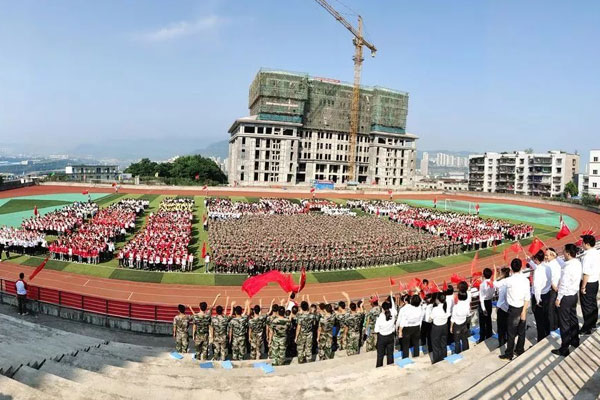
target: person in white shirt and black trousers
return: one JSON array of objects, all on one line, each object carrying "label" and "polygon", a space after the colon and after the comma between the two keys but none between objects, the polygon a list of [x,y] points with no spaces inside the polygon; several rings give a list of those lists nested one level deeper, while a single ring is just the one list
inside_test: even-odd
[{"label": "person in white shirt and black trousers", "polygon": [[564,260],[558,258],[557,253],[553,248],[547,248],[545,255],[545,263],[550,271],[551,281],[551,287],[549,299],[549,308],[548,312],[549,326],[550,331],[554,331],[558,329],[558,311],[556,305],[556,301],[558,293],[558,287],[563,264],[564,264]]},{"label": "person in white shirt and black trousers", "polygon": [[497,279],[494,283],[494,289],[498,292],[497,309],[497,330],[499,345],[500,348],[507,343],[507,323],[509,306],[508,306],[506,293],[507,289],[506,284],[511,271],[509,267],[505,267],[500,270],[500,273]]},{"label": "person in white shirt and black trousers", "polygon": [[549,318],[550,312],[551,288],[552,282],[551,271],[545,262],[545,253],[540,249],[532,258],[529,262],[529,265],[533,271],[533,284],[531,288],[531,297],[532,309],[536,323],[537,333],[537,341],[540,341],[550,334],[550,322]]},{"label": "person in white shirt and black trousers", "polygon": [[434,294],[432,298],[433,307],[428,307],[426,313],[426,320],[431,323],[432,364],[443,360],[447,354],[447,343],[448,321],[450,314],[448,311],[448,306],[446,301],[446,297],[442,292]]},{"label": "person in white shirt and black trousers", "polygon": [[569,347],[572,346],[575,348],[579,346],[580,342],[579,337],[579,325],[576,312],[577,300],[577,295],[579,291],[582,277],[582,264],[576,257],[578,250],[577,246],[573,244],[566,244],[564,250],[565,265],[562,270],[561,277],[559,282],[558,293],[556,304],[558,311],[559,325],[561,337],[561,348],[552,350],[553,354],[564,356],[568,355],[570,351]]},{"label": "person in white shirt and black trousers", "polygon": [[479,304],[478,315],[480,327],[480,337],[478,342],[482,342],[487,339],[492,337],[493,333],[492,324],[492,302],[495,291],[493,287],[490,283],[490,280],[492,276],[492,270],[486,267],[483,271],[483,275],[484,279],[481,283],[479,289]]},{"label": "person in white shirt and black trousers", "polygon": [[394,304],[393,296],[391,296],[391,303],[386,301],[382,305],[382,311],[378,317],[375,324],[374,331],[377,335],[377,344],[376,342],[377,356],[376,367],[380,367],[383,366],[383,359],[385,355],[387,358],[387,364],[389,365],[394,363],[394,359],[393,355],[394,351],[394,336],[395,324],[396,308]]},{"label": "person in white shirt and black trousers", "polygon": [[[507,346],[504,354],[498,357],[509,361],[512,360],[515,354],[518,356],[524,352],[525,337],[526,331],[526,319],[530,296],[530,286],[528,278],[521,273],[522,263],[521,259],[513,259],[511,262],[511,269],[513,273],[511,277],[506,279],[506,294],[508,306],[507,319]],[[515,339],[517,339],[516,348],[515,347]]]},{"label": "person in white shirt and black trousers", "polygon": [[458,301],[454,305],[452,309],[451,320],[451,331],[454,337],[455,353],[458,354],[469,349],[468,337],[470,333],[469,329],[470,325],[471,307],[470,303],[471,299],[468,293],[468,284],[463,281],[457,284],[458,293],[457,297]]},{"label": "person in white shirt and black trousers", "polygon": [[27,300],[27,285],[24,280],[24,273],[21,272],[19,275],[19,280],[16,281],[15,286],[17,297],[18,307],[18,311],[20,315],[27,315],[26,298]]},{"label": "person in white shirt and black trousers", "polygon": [[421,300],[420,296],[415,294],[410,297],[410,303],[406,305],[400,310],[396,326],[398,330],[398,337],[401,338],[402,346],[402,357],[407,359],[410,355],[410,347],[413,347],[413,357],[419,357],[420,329],[423,318],[424,311],[421,305]]},{"label": "person in white shirt and black trousers", "polygon": [[595,249],[596,241],[594,235],[583,235],[582,240],[584,252],[582,259],[582,268],[583,276],[581,284],[580,299],[584,323],[580,330],[581,334],[591,334],[592,329],[595,328],[598,318],[598,313],[597,298],[600,273],[600,251]]}]

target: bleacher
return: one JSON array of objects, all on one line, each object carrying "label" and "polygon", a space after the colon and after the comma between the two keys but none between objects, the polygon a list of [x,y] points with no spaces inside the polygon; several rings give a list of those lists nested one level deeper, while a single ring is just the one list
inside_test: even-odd
[{"label": "bleacher", "polygon": [[585,338],[580,347],[564,358],[551,355],[550,350],[559,346],[560,338],[554,334],[535,344],[535,328],[530,317],[525,353],[509,363],[498,358],[500,350],[496,339],[492,338],[475,345],[476,331],[469,350],[461,354],[458,362],[443,361],[432,366],[428,356],[411,358],[412,362],[405,366],[399,357],[394,365],[375,369],[375,352],[348,357],[341,351],[331,360],[300,364],[294,359],[290,365],[270,368],[269,360],[256,361],[211,362],[199,363],[188,354],[182,359],[174,359],[170,349],[103,341],[37,325],[0,314],[0,372],[0,399],[274,399],[297,398],[307,399],[390,398],[414,397],[421,399],[597,399],[600,392],[598,371],[600,367],[600,330]]}]

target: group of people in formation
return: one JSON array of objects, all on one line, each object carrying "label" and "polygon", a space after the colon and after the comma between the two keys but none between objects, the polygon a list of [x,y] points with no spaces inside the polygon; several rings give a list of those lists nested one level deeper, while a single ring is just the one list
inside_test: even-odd
[{"label": "group of people in formation", "polygon": [[85,220],[93,217],[98,212],[99,208],[98,204],[94,202],[76,202],[43,215],[35,215],[31,218],[25,219],[21,225],[24,229],[42,232],[48,235],[54,235],[58,236],[66,234],[70,234],[73,230],[82,225]]},{"label": "group of people in formation", "polygon": [[126,235],[135,229],[136,218],[142,214],[149,205],[148,200],[136,199],[124,199],[94,213],[93,216],[74,230],[60,236],[47,247],[52,258],[66,261],[96,264],[103,261],[111,259],[115,250],[115,242],[124,240]]},{"label": "group of people in formation", "polygon": [[2,261],[4,255],[8,260],[10,257],[10,253],[27,254],[32,255],[44,252],[46,251],[48,245],[44,233],[36,231],[6,226],[0,226],[0,261]]},{"label": "group of people in formation", "polygon": [[183,271],[192,270],[194,258],[188,248],[192,235],[192,226],[195,203],[193,198],[183,197],[169,197],[162,200],[156,213],[151,213],[148,217],[145,227],[139,232],[118,252],[119,266],[141,269],[171,271],[179,270]]},{"label": "group of people in formation", "polygon": [[[444,212],[422,208],[415,208],[408,205],[391,201],[349,201],[344,205],[321,199],[303,200],[299,204],[283,199],[260,199],[257,203],[235,202],[229,199],[210,198],[206,200],[208,215],[205,230],[210,220],[209,241],[214,269],[217,273],[244,273],[252,275],[276,269],[286,272],[300,271],[303,267],[309,271],[324,271],[385,265],[422,260],[500,244],[507,237],[523,238],[531,235],[533,228],[527,225],[514,225],[502,220],[483,219],[478,216]],[[357,216],[357,209],[363,211]]]},{"label": "group of people in formation", "polygon": [[[425,279],[413,291],[391,292],[385,299],[373,294],[367,304],[362,300],[354,302],[343,292],[346,300],[330,304],[324,296],[321,303],[312,303],[309,296],[302,296],[299,303],[294,293],[276,305],[274,299],[265,314],[260,303],[251,307],[248,300],[242,306],[226,300],[225,306],[216,305],[219,294],[210,306],[203,302],[197,308],[181,305],[173,321],[173,334],[178,352],[188,352],[190,331],[196,359],[233,360],[269,358],[276,365],[281,365],[294,356],[301,363],[332,358],[339,350],[351,355],[364,351],[377,351],[376,367],[393,363],[395,350],[399,346],[403,358],[420,356],[420,346],[426,347],[433,364],[442,361],[448,354],[448,346],[453,344],[453,353],[460,353],[468,349],[473,313],[478,313],[480,342],[493,337],[492,315],[496,307],[498,342],[506,348],[500,358],[510,360],[524,352],[527,313],[531,302],[539,341],[560,327],[561,347],[552,352],[564,356],[568,355],[571,347],[579,346],[579,334],[590,334],[596,326],[598,316],[597,295],[600,270],[600,253],[595,247],[595,237],[584,235],[582,254],[575,244],[566,244],[562,257],[552,247],[535,253],[524,266],[520,259],[514,259],[496,275],[488,268],[484,268],[478,289],[463,281],[439,290],[429,290],[434,286]],[[580,328],[576,314],[578,299],[581,304],[584,322]]]}]

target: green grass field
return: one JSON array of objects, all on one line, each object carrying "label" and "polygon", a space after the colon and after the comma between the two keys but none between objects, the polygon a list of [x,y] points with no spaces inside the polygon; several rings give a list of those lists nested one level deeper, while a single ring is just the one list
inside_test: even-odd
[{"label": "green grass field", "polygon": [[38,210],[49,207],[60,206],[71,204],[67,201],[53,200],[45,200],[23,199],[12,199],[0,206],[0,214],[7,214],[24,211],[33,211],[37,205]]},{"label": "green grass field", "polygon": [[[80,264],[54,260],[48,262],[46,268],[91,276],[132,281],[177,284],[206,285],[239,286],[246,279],[246,275],[222,274],[206,273],[201,257],[201,251],[203,243],[208,244],[208,233],[203,230],[202,223],[202,217],[206,212],[204,205],[204,196],[195,196],[196,211],[194,215],[194,221],[190,250],[195,255],[196,267],[193,272],[183,273],[174,272],[170,273],[125,269],[118,267],[118,260],[115,258],[99,265]],[[394,265],[344,271],[316,272],[307,274],[307,282],[314,283],[335,282],[393,276],[398,276],[409,273],[425,271],[445,266],[449,266],[467,262],[473,259],[475,252],[470,252],[451,256],[437,258],[424,261]],[[143,229],[146,223],[148,214],[157,210],[161,200],[167,196],[150,194],[140,195],[111,194],[101,198],[97,201],[101,207],[106,207],[124,198],[139,198],[151,201],[150,205],[145,214],[137,220],[134,232],[128,235],[124,241],[117,243],[116,248],[121,249],[135,234]],[[544,240],[555,235],[556,227],[538,224],[533,224],[535,231],[535,235]],[[30,266],[37,266],[42,261],[43,257],[20,256],[11,258],[12,262]],[[0,209],[15,201],[11,208],[20,211],[33,200],[9,200]],[[494,254],[492,248],[479,251],[479,257],[484,258]],[[239,201],[256,202],[259,198],[233,197],[232,199]],[[501,253],[510,243],[497,247],[496,252]],[[523,246],[527,246],[532,239],[520,241]],[[345,200],[335,199],[336,203],[345,204]],[[39,208],[42,201],[36,200]],[[295,279],[299,280],[299,274],[295,274]],[[360,210],[354,210],[361,214],[365,214]]]}]

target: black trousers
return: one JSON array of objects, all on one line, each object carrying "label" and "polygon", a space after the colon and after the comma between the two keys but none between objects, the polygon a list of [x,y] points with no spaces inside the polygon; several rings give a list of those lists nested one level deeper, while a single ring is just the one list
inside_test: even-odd
[{"label": "black trousers", "polygon": [[484,313],[480,302],[479,305],[478,313],[480,328],[480,340],[482,341],[492,337],[493,333],[492,324],[492,300],[484,300],[485,309],[487,312],[487,317]]},{"label": "black trousers", "polygon": [[421,326],[420,337],[420,341],[422,346],[427,346],[427,351],[431,352],[432,350],[431,335],[432,323],[426,322],[422,322]]},{"label": "black trousers", "polygon": [[448,329],[447,324],[439,325],[432,324],[431,333],[432,357],[432,363],[436,363],[443,360],[447,355],[447,335]]},{"label": "black trousers", "polygon": [[498,336],[499,346],[506,344],[507,340],[507,325],[508,313],[500,308],[497,308],[497,330]]},{"label": "black trousers", "polygon": [[376,345],[377,355],[376,367],[380,367],[383,366],[383,360],[384,356],[387,356],[387,364],[389,365],[394,363],[394,355],[393,357],[394,350],[394,333],[386,335],[377,334],[377,341]]},{"label": "black trousers", "polygon": [[580,330],[585,333],[595,327],[598,319],[597,292],[598,294],[598,282],[590,283],[588,282],[585,287],[586,293],[584,294],[580,292],[580,300],[584,323]]},{"label": "black trousers", "polygon": [[[522,321],[520,317],[523,307],[518,307],[509,306],[507,318],[507,344],[505,354],[511,357],[516,353],[518,355],[524,352],[525,337],[526,329],[526,321]],[[516,349],[515,346],[515,339],[517,338]]]},{"label": "black trousers", "polygon": [[18,309],[19,314],[23,314],[27,312],[26,303],[26,295],[17,295]]},{"label": "black trousers", "polygon": [[418,358],[419,354],[420,330],[420,326],[413,326],[409,327],[404,327],[402,330],[402,358],[410,358],[410,347],[413,347],[413,356]]},{"label": "black trousers", "polygon": [[549,319],[550,311],[549,312],[551,292],[541,295],[541,301],[539,305],[534,295],[532,298],[531,303],[533,306],[533,312],[536,323],[537,333],[537,340],[538,342],[542,340],[550,334],[550,323]]},{"label": "black trousers", "polygon": [[569,296],[565,296],[561,299],[560,306],[558,309],[559,324],[561,337],[561,345],[560,350],[561,354],[565,356],[569,354],[569,346],[574,346],[575,347],[579,346],[579,325],[576,312],[577,300],[577,295],[573,295]]},{"label": "black trousers", "polygon": [[466,321],[465,323],[461,324],[453,324],[453,332],[455,348],[455,353],[458,354],[469,349],[469,344],[468,339],[469,333],[469,327]]},{"label": "black trousers", "polygon": [[558,329],[559,325],[558,324],[558,310],[555,304],[557,297],[557,292],[551,289],[549,293],[549,300],[548,315],[549,327],[550,331],[554,331]]}]

